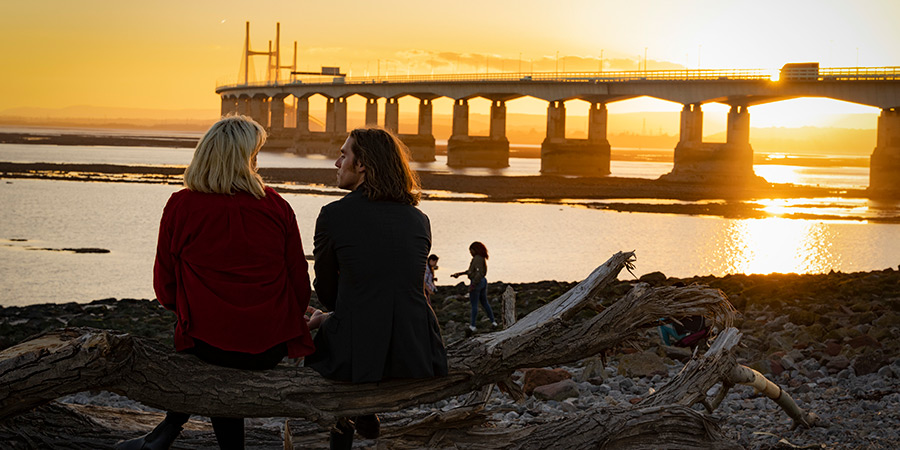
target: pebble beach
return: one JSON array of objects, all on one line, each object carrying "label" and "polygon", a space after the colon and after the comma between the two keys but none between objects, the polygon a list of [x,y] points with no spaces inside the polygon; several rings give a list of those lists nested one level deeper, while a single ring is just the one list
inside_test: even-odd
[{"label": "pebble beach", "polygon": [[[606,289],[597,303],[598,309],[612,303],[639,281],[658,286],[699,283],[723,290],[738,311],[735,325],[743,334],[738,362],[759,371],[783,388],[803,410],[815,413],[821,419],[815,428],[792,428],[793,422],[773,401],[745,386],[734,386],[713,414],[725,435],[740,446],[753,449],[784,448],[898,448],[900,436],[900,270],[888,269],[882,271],[809,275],[732,275],[720,277],[669,278],[657,271],[637,279],[624,279]],[[656,329],[649,326],[637,348],[609,349],[603,359],[594,354],[568,366],[522,369],[513,375],[529,395],[519,404],[495,388],[483,412],[487,421],[479,426],[494,429],[517,428],[566,418],[593,407],[627,407],[659,389],[682,369],[690,354],[690,350],[661,345]],[[65,326],[88,326],[121,330],[171,345],[172,315],[151,300],[105,299],[86,303],[0,308],[0,346],[5,348],[44,330]],[[464,284],[441,286],[432,301],[448,343],[465,338],[469,305]],[[488,297],[498,313],[500,294],[509,285],[517,292],[517,313],[519,318],[568,290],[576,283],[549,281],[519,284],[491,283]],[[60,400],[73,404],[92,404],[142,411],[150,409],[112,393],[79,393]],[[465,401],[461,398],[452,398],[383,416],[384,427],[403,417],[453,409]],[[279,432],[285,424],[283,419],[248,419],[248,426]],[[482,313],[477,334],[492,330]],[[358,441],[359,448],[376,447],[377,441]],[[717,385],[707,394],[713,396],[722,385]]]}]

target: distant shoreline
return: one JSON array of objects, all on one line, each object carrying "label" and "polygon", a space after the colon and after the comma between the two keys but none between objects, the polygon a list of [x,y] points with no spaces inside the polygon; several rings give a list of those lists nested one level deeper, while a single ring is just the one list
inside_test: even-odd
[{"label": "distant shoreline", "polygon": [[[101,130],[96,130],[98,134],[53,132],[38,133],[14,132],[0,132],[0,144],[38,144],[67,146],[71,145],[96,146],[126,146],[178,148],[194,148],[200,138],[140,134],[151,130],[133,130],[135,135],[115,135],[101,134]],[[817,167],[869,167],[869,159],[865,157],[845,155],[824,157],[818,157],[806,154],[788,155],[781,153],[773,154],[758,152],[754,154],[754,164],[772,164]],[[611,152],[611,160],[619,161],[671,162],[673,150],[650,148],[645,149],[613,148]],[[528,146],[511,144],[510,156],[522,158],[540,158],[540,148],[536,146]],[[446,145],[437,144],[437,154],[446,154]]]},{"label": "distant shoreline", "polygon": [[154,136],[143,136],[139,135],[129,136],[92,135],[78,134],[48,133],[0,133],[0,143],[7,144],[38,144],[70,146],[74,145],[91,146],[130,146],[178,148],[194,148],[199,140],[195,138]]}]

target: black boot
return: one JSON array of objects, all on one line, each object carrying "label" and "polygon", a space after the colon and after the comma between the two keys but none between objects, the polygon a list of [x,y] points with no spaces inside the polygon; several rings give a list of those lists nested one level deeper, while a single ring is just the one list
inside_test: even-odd
[{"label": "black boot", "polygon": [[374,414],[370,414],[372,415],[357,416],[354,420],[356,430],[359,435],[366,439],[375,439],[379,437],[380,433],[380,422],[378,416]]},{"label": "black boot", "polygon": [[173,424],[165,420],[148,434],[140,438],[119,442],[114,449],[118,450],[165,450],[169,449],[182,430],[182,426]]},{"label": "black boot", "polygon": [[346,418],[340,418],[335,426],[330,433],[330,450],[348,450],[352,448],[352,445],[355,431],[353,427]]}]

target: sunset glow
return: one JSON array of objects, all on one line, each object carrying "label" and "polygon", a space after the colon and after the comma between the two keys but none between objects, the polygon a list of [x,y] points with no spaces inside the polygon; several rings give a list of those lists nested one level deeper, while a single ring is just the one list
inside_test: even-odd
[{"label": "sunset glow", "polygon": [[[892,23],[900,14],[900,4],[891,0],[764,2],[723,2],[706,0],[684,4],[665,1],[617,2],[566,1],[552,6],[535,0],[488,2],[463,1],[439,8],[426,3],[397,0],[384,3],[342,2],[339,9],[332,3],[265,2],[250,4],[238,1],[133,3],[104,0],[89,3],[53,0],[40,2],[5,2],[0,15],[4,69],[0,109],[89,105],[126,108],[197,109],[216,110],[215,84],[237,79],[246,20],[251,22],[251,46],[262,51],[275,36],[275,22],[281,22],[283,59],[291,60],[293,40],[299,43],[299,70],[316,70],[321,66],[338,66],[350,74],[420,74],[543,71],[637,70],[642,65],[648,69],[745,68],[776,69],[788,61],[818,61],[825,67],[900,65],[900,30]],[[782,123],[787,116],[803,116],[814,107],[801,105],[768,119],[759,113],[760,123]],[[857,105],[837,105],[837,112],[860,111]]]},{"label": "sunset glow", "polygon": [[731,273],[761,274],[776,273],[819,273],[826,272],[840,261],[840,255],[831,252],[829,229],[820,222],[777,218],[734,221],[726,232],[729,236],[719,242],[717,252],[730,265],[724,272]]}]

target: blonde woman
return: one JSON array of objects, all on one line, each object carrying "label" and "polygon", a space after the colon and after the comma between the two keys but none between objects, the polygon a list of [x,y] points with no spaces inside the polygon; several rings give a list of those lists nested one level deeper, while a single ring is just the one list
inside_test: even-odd
[{"label": "blonde woman", "polygon": [[[215,123],[201,139],[184,176],[185,188],[173,194],[164,209],[161,221],[154,272],[154,287],[159,302],[177,316],[174,339],[176,351],[190,353],[211,364],[247,370],[262,370],[274,367],[284,356],[301,357],[312,354],[314,347],[305,317],[311,293],[308,271],[295,215],[289,204],[263,182],[257,171],[256,157],[266,138],[264,128],[245,116],[228,116]],[[163,422],[146,436],[118,444],[117,449],[170,448],[190,414],[170,411]],[[212,423],[220,448],[242,449],[244,440],[243,418],[212,417]]]}]

